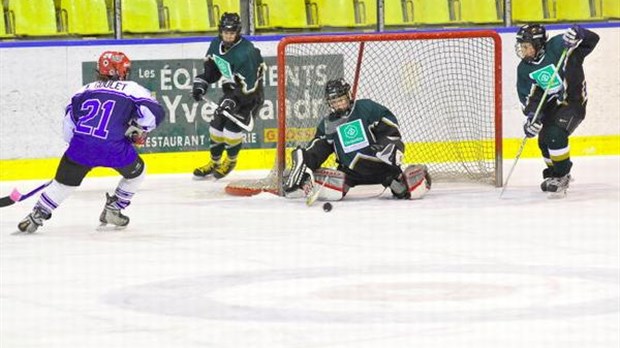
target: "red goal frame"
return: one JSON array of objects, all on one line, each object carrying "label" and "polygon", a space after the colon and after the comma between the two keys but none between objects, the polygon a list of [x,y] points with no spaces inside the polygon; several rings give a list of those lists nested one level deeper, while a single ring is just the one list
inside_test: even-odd
[{"label": "red goal frame", "polygon": [[277,186],[281,189],[283,171],[285,166],[286,105],[285,101],[286,83],[285,67],[286,63],[286,48],[288,44],[334,42],[359,41],[361,46],[356,73],[352,88],[354,96],[358,83],[358,73],[363,53],[363,46],[365,42],[381,41],[416,40],[455,39],[488,37],[494,40],[495,78],[495,114],[494,118],[495,132],[495,179],[496,187],[502,187],[502,165],[503,157],[502,134],[502,71],[501,38],[498,33],[492,30],[473,30],[469,31],[455,31],[420,33],[391,33],[371,34],[292,36],[283,38],[279,43],[277,48],[278,114],[278,138],[276,150],[277,174]]}]

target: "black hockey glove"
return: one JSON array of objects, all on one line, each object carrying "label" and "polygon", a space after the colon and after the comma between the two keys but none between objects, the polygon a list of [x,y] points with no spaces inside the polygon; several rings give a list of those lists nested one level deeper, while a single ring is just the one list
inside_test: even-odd
[{"label": "black hockey glove", "polygon": [[208,84],[206,80],[199,76],[196,76],[193,81],[192,96],[195,101],[201,101],[203,96],[206,94],[208,88]]},{"label": "black hockey glove", "polygon": [[563,43],[565,47],[570,49],[578,46],[585,36],[584,29],[579,26],[575,24],[564,33],[562,37],[563,39]]},{"label": "black hockey glove", "polygon": [[530,138],[534,137],[538,135],[542,128],[542,124],[539,120],[543,117],[539,117],[537,121],[533,123],[534,119],[534,113],[530,113],[527,115],[527,119],[523,126],[524,132],[526,136],[526,137]]},{"label": "black hockey glove", "polygon": [[312,170],[308,168],[304,161],[304,155],[305,151],[302,147],[298,147],[291,153],[292,161],[292,167],[288,178],[284,186],[284,192],[292,192],[300,189],[305,181],[312,177]]},{"label": "black hockey glove", "polygon": [[220,103],[218,107],[215,112],[217,114],[221,114],[225,111],[226,111],[232,114],[236,111],[236,107],[237,105],[236,100],[228,98],[224,98]]}]

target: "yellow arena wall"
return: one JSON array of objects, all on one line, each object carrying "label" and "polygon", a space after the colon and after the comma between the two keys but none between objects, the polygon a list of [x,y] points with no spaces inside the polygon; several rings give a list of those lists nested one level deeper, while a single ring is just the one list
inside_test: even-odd
[{"label": "yellow arena wall", "polygon": [[[196,152],[188,152],[149,154],[142,155],[147,165],[148,174],[156,174],[186,173],[190,177],[194,168],[207,161],[209,157],[208,151],[198,151]],[[32,179],[43,179],[53,177],[60,158],[0,160],[0,181]],[[611,135],[607,136],[578,136],[570,138],[571,157],[586,156],[620,155],[620,135]],[[272,169],[275,162],[275,149],[246,149],[241,152],[236,170],[247,170]],[[504,139],[503,145],[504,149],[503,156],[505,160],[514,158],[522,139]],[[535,140],[530,138],[527,142],[521,158],[540,158],[540,153]],[[96,168],[88,175],[93,176],[105,176],[118,175],[114,170],[105,168]]]}]

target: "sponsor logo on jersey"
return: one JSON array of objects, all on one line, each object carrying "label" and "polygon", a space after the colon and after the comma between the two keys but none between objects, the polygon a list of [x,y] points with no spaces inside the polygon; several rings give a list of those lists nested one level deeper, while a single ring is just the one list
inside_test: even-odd
[{"label": "sponsor logo on jersey", "polygon": [[229,63],[224,59],[214,54],[213,56],[214,60],[215,63],[222,75],[222,77],[230,81],[234,81],[234,80],[231,67]]},{"label": "sponsor logo on jersey", "polygon": [[363,127],[362,120],[358,119],[341,125],[337,128],[337,133],[341,144],[345,153],[349,153],[363,148],[369,146],[369,142],[366,134]]},{"label": "sponsor logo on jersey", "polygon": [[552,64],[550,64],[529,74],[530,78],[534,80],[538,86],[544,90],[549,88],[548,94],[552,94],[561,90],[562,84],[558,74],[554,74],[555,70],[555,66]]}]

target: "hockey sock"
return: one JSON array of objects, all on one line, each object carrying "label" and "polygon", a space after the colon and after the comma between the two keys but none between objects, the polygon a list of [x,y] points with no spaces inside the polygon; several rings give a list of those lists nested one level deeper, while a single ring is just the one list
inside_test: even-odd
[{"label": "hockey sock", "polygon": [[233,162],[236,161],[238,155],[241,149],[241,144],[239,144],[231,147],[227,147],[226,152],[227,150],[228,159]]},{"label": "hockey sock", "polygon": [[62,184],[55,180],[51,181],[53,182],[44,190],[35,206],[48,213],[50,213],[60,205],[67,197],[71,195],[77,186],[70,186]]},{"label": "hockey sock", "polygon": [[228,129],[224,129],[224,136],[226,144],[226,150],[228,157],[230,161],[235,161],[242,147],[243,136],[243,132],[232,131]]},{"label": "hockey sock", "polygon": [[118,199],[117,201],[113,203],[117,208],[121,209],[125,209],[131,202],[132,197],[137,191],[143,182],[146,175],[146,167],[139,176],[131,179],[122,178],[117,186],[115,190],[115,194]]},{"label": "hockey sock", "polygon": [[219,158],[220,159],[225,148],[224,136],[223,131],[217,129],[211,126],[209,130],[210,134],[210,149],[211,159],[215,162],[219,162]]},{"label": "hockey sock", "polygon": [[572,161],[570,160],[570,156],[569,148],[568,146],[556,150],[550,149],[551,158],[553,161],[553,177],[561,177],[569,173],[571,169],[572,165]]}]

